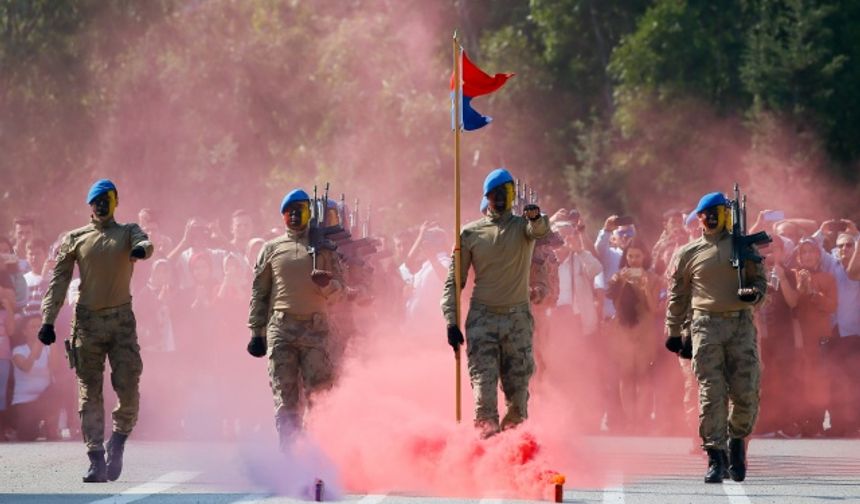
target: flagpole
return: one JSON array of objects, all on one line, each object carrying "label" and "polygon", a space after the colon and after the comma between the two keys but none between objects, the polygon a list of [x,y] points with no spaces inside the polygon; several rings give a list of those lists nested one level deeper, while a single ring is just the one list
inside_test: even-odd
[{"label": "flagpole", "polygon": [[[456,29],[453,35],[453,58],[455,90],[454,103],[454,193],[455,213],[454,234],[455,241],[453,258],[454,264],[454,284],[456,325],[460,328],[461,290],[461,255],[460,224],[461,220],[460,205],[461,197],[460,190],[460,139],[461,125],[460,121],[462,96],[461,67],[461,55],[462,49],[458,41]],[[461,422],[461,351],[459,346],[455,352],[455,417],[457,422]]]}]

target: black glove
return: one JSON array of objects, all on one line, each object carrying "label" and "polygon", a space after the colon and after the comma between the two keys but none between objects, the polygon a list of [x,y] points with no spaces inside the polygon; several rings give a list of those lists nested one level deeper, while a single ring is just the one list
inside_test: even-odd
[{"label": "black glove", "polygon": [[692,359],[693,348],[692,347],[692,337],[682,338],[683,345],[681,350],[677,353],[681,358],[688,359]]},{"label": "black glove", "polygon": [[131,251],[131,257],[138,259],[145,259],[146,255],[146,252],[144,247],[139,245],[134,247],[133,247]]},{"label": "black glove", "polygon": [[540,217],[540,209],[538,205],[534,204],[529,204],[524,206],[523,210],[524,214],[530,211],[537,211],[537,215],[534,217],[528,217],[531,221],[538,220]]},{"label": "black glove", "polygon": [[56,339],[56,335],[53,324],[43,324],[40,329],[38,335],[38,339],[45,345],[50,345],[54,343]]},{"label": "black glove", "polygon": [[317,285],[322,288],[324,288],[328,286],[332,278],[331,272],[323,270],[314,270],[311,274],[312,281]]},{"label": "black glove", "polygon": [[684,346],[683,341],[681,336],[669,336],[665,342],[665,347],[671,352],[676,354],[682,351]]},{"label": "black glove", "polygon": [[250,355],[260,358],[265,356],[267,351],[266,344],[264,337],[260,336],[252,336],[250,341],[247,346],[247,350]]},{"label": "black glove", "polygon": [[458,326],[452,325],[447,326],[447,332],[448,344],[453,348],[455,352],[459,350],[460,345],[462,345],[465,341],[462,333]]}]

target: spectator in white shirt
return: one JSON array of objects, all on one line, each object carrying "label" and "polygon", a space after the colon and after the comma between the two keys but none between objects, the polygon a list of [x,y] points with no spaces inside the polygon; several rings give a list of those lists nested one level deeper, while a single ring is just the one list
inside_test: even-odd
[{"label": "spectator in white shirt", "polygon": [[23,336],[25,343],[14,348],[12,352],[12,359],[14,366],[14,387],[11,414],[19,441],[33,441],[39,436],[41,420],[46,421],[45,434],[50,438],[56,438],[57,411],[48,391],[51,384],[51,375],[49,365],[50,348],[38,341],[37,335],[41,325],[41,316],[37,315],[24,318],[19,325],[20,331],[19,336]]}]

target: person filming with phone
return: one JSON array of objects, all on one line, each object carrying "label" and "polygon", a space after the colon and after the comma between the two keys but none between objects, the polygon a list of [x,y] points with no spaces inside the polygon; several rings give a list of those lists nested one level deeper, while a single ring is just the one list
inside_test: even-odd
[{"label": "person filming with phone", "polygon": [[616,311],[611,349],[619,368],[619,384],[618,391],[623,413],[622,430],[642,433],[650,423],[653,400],[653,388],[650,373],[656,352],[654,328],[654,315],[657,308],[660,284],[657,275],[650,270],[652,261],[649,250],[640,239],[634,239],[623,249],[619,271],[612,276],[608,284],[607,295],[613,302]]}]

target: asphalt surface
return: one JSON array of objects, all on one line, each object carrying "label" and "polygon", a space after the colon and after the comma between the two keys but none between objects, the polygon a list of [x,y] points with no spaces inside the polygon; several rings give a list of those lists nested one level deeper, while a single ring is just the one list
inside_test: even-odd
[{"label": "asphalt surface", "polygon": [[[744,483],[703,484],[702,477],[706,463],[703,456],[689,453],[690,440],[679,438],[627,438],[602,436],[587,439],[583,447],[611,462],[604,469],[603,484],[596,488],[578,484],[576,474],[568,475],[563,502],[588,503],[638,503],[661,504],[688,503],[860,503],[860,440],[806,440],[754,439],[750,445],[748,478]],[[0,503],[181,503],[204,502],[208,503],[295,502],[313,500],[313,476],[298,475],[306,484],[273,490],[271,485],[248,476],[248,466],[243,463],[241,451],[229,443],[130,442],[126,452],[126,466],[120,481],[103,484],[83,484],[80,478],[87,465],[82,443],[65,442],[0,443]],[[384,495],[338,495],[326,488],[323,499],[369,504],[472,502],[478,504],[495,504],[503,502],[531,502],[502,495],[479,499],[440,498],[429,495],[411,495],[395,489]]]}]

